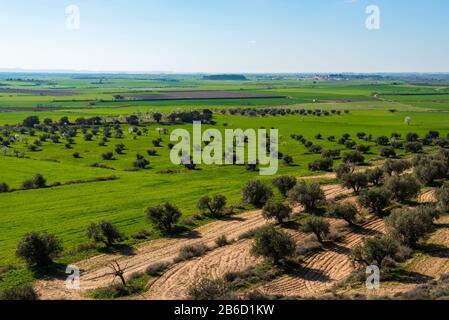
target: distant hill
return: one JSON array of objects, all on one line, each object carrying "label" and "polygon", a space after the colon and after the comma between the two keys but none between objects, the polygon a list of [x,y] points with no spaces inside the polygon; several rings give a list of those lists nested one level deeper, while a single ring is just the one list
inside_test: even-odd
[{"label": "distant hill", "polygon": [[205,76],[204,75],[203,80],[215,80],[215,81],[219,80],[223,81],[224,80],[233,80],[244,81],[249,80],[243,75],[237,75],[225,74],[223,75],[211,75]]}]

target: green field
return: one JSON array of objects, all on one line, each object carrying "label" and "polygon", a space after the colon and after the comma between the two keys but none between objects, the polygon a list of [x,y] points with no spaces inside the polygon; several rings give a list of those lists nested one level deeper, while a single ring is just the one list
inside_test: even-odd
[{"label": "green field", "polygon": [[[449,91],[446,85],[421,86],[404,83],[355,81],[349,82],[294,80],[250,80],[246,82],[222,81],[204,81],[195,78],[175,77],[173,82],[127,77],[111,77],[83,79],[77,76],[63,75],[59,76],[37,75],[32,77],[41,81],[10,81],[0,77],[0,88],[35,90],[74,90],[72,96],[54,96],[25,93],[0,93],[0,126],[15,125],[30,115],[57,120],[66,115],[72,121],[80,117],[101,117],[160,112],[166,115],[174,110],[213,109],[215,123],[204,128],[217,128],[222,131],[227,128],[277,128],[280,134],[280,151],[293,157],[294,166],[280,165],[279,175],[288,174],[298,176],[311,175],[307,164],[321,156],[310,153],[301,143],[291,138],[290,134],[299,134],[325,148],[346,148],[325,139],[332,135],[338,138],[348,132],[357,143],[371,144],[372,148],[366,159],[378,157],[378,148],[373,141],[368,143],[355,138],[357,133],[362,131],[377,136],[415,132],[422,136],[430,130],[439,131],[444,138],[449,132]],[[250,172],[241,166],[199,166],[194,172],[170,163],[169,156],[169,135],[159,135],[155,128],[167,128],[169,132],[178,128],[191,129],[191,125],[157,124],[153,122],[139,126],[148,128],[149,133],[136,137],[128,132],[129,125],[122,125],[124,139],[110,138],[104,147],[97,145],[102,137],[101,132],[90,141],[84,141],[83,134],[79,131],[71,150],[65,148],[65,142],[55,143],[48,140],[34,152],[27,150],[27,143],[32,143],[36,138],[23,133],[21,140],[14,143],[5,155],[0,152],[0,182],[5,182],[12,188],[19,188],[24,181],[40,172],[47,180],[47,184],[61,183],[61,186],[32,190],[23,190],[0,194],[0,266],[22,263],[15,255],[16,244],[26,232],[45,231],[58,235],[63,241],[65,253],[87,242],[84,231],[88,224],[102,220],[109,220],[128,236],[140,230],[153,228],[145,221],[144,208],[169,201],[178,206],[183,212],[183,220],[197,213],[196,204],[201,195],[225,194],[229,205],[238,205],[240,201],[240,190],[246,181],[260,177],[256,172]],[[113,95],[134,92],[156,93],[167,90],[237,90],[287,96],[280,99],[250,99],[183,101],[113,101]],[[275,108],[336,110],[349,110],[349,113],[321,117],[296,115],[255,117],[221,114],[218,109],[249,108]],[[129,171],[138,152],[151,161],[150,168],[138,171]],[[127,147],[123,155],[115,155],[116,160],[108,161],[102,159],[102,153],[113,150],[117,143],[122,143]],[[163,138],[162,147],[155,148],[151,141],[159,137]],[[115,175],[116,180],[97,182],[91,180]],[[147,156],[147,149],[158,149],[158,156]],[[21,159],[14,156],[14,148],[27,157]],[[90,167],[95,163],[107,165],[110,169]],[[404,124],[405,117],[412,117],[411,125]],[[314,137],[319,133],[323,135],[323,141]],[[78,152],[81,158],[73,158],[74,152]],[[88,180],[83,183],[72,183],[78,180]],[[174,170],[168,175],[164,170]]]}]

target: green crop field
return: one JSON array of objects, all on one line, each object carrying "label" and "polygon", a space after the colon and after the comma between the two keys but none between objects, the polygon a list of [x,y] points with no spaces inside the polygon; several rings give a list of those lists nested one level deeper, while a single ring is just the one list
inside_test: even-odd
[{"label": "green crop field", "polygon": [[[305,146],[291,137],[292,133],[300,135],[325,149],[341,148],[343,153],[351,151],[335,142],[327,141],[328,136],[335,136],[337,140],[347,132],[357,144],[369,144],[372,151],[366,155],[366,160],[379,158],[379,148],[373,140],[368,142],[358,139],[356,135],[360,132],[371,134],[373,138],[399,133],[404,137],[410,131],[423,136],[430,130],[437,130],[444,138],[449,132],[449,94],[447,85],[415,85],[403,82],[381,81],[320,81],[289,79],[279,80],[219,81],[204,81],[193,76],[174,76],[170,79],[151,79],[147,76],[111,76],[34,75],[26,77],[32,80],[0,78],[0,144],[4,144],[7,136],[16,136],[15,140],[6,150],[0,150],[0,181],[17,190],[0,194],[0,267],[23,264],[15,254],[17,243],[25,233],[36,231],[46,231],[62,238],[66,261],[77,259],[69,252],[88,242],[84,231],[90,223],[108,220],[129,236],[143,229],[152,231],[151,239],[160,236],[145,219],[144,208],[170,201],[183,212],[181,227],[188,231],[192,226],[186,221],[197,213],[196,204],[201,196],[222,193],[228,198],[228,205],[240,206],[242,186],[250,179],[263,179],[269,183],[274,177],[260,177],[258,173],[246,170],[245,166],[212,166],[200,165],[194,170],[171,164],[169,156],[170,134],[161,134],[155,129],[164,127],[169,132],[180,127],[192,131],[192,124],[170,124],[166,117],[170,112],[209,109],[213,111],[213,124],[204,125],[204,129],[245,129],[274,128],[280,131],[279,151],[293,158],[293,165],[280,164],[278,175],[305,176],[315,174],[309,170],[308,164],[321,156],[309,152]],[[62,136],[59,142],[45,141],[32,152],[28,147],[44,132],[36,131],[32,137],[27,129],[22,134],[17,126],[28,116],[38,116],[41,122],[47,117],[56,122],[66,115],[72,123],[78,118],[101,117],[105,119],[122,119],[121,128],[124,134],[122,138],[111,137],[100,147],[103,127],[99,124],[99,133],[93,136],[92,141],[85,141],[81,129],[68,149]],[[136,101],[114,97],[131,93],[155,93],[175,90],[221,90],[279,95],[285,97],[265,99],[228,99],[155,101]],[[237,108],[307,110],[339,110],[341,114],[319,115],[291,114],[272,116],[230,114],[225,111]],[[22,183],[39,172],[47,179],[48,188],[21,190]],[[149,119],[136,127],[139,131],[148,130],[141,135],[131,134],[125,117],[133,114]],[[137,153],[151,162],[145,170],[132,170]],[[118,143],[123,143],[126,148],[122,154],[114,154],[114,160],[103,160],[102,153],[113,152]],[[150,118],[156,112],[162,113],[165,117],[160,125]],[[162,142],[160,147],[154,147],[152,141],[160,137]],[[151,157],[146,153],[150,149],[157,149],[157,155]],[[59,95],[57,90],[63,90],[72,91],[71,95]],[[404,121],[407,116],[412,120],[408,125]],[[73,153],[80,153],[76,159]]]}]

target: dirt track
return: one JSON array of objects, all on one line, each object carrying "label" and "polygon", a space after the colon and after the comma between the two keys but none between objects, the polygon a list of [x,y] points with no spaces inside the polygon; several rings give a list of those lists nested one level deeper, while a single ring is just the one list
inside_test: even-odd
[{"label": "dirt track", "polygon": [[[172,261],[182,247],[188,244],[204,244],[210,247],[214,245],[217,238],[222,235],[226,235],[231,240],[248,231],[264,225],[267,221],[262,217],[260,209],[234,217],[230,220],[213,222],[197,229],[195,235],[189,237],[155,240],[141,246],[131,256],[119,255],[101,255],[75,264],[82,270],[81,279],[81,290],[66,290],[64,281],[59,279],[51,279],[38,281],[35,286],[40,294],[42,299],[82,299],[87,290],[103,287],[110,285],[112,278],[109,274],[110,270],[106,265],[113,261],[117,261],[123,266],[127,265],[126,277],[135,272],[143,272],[148,265],[158,262],[167,261]],[[322,186],[327,198],[330,199],[342,194],[350,194],[349,190],[343,189],[337,185]],[[172,272],[181,266],[175,266]]]}]

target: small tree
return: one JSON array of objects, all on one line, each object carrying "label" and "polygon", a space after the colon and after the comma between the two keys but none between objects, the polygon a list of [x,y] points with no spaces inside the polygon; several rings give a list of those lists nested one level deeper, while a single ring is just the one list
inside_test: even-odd
[{"label": "small tree", "polygon": [[39,117],[35,116],[30,116],[23,120],[23,126],[31,128],[35,126],[35,125],[39,125],[40,122]]},{"label": "small tree", "polygon": [[159,124],[162,119],[162,114],[160,113],[156,113],[158,112],[154,113],[153,117],[155,121]]},{"label": "small tree", "polygon": [[134,168],[145,169],[149,164],[150,166],[150,161],[149,161],[142,156],[143,155],[138,154],[136,155],[136,159],[133,163]]},{"label": "small tree", "polygon": [[102,243],[108,247],[112,247],[115,243],[123,240],[123,237],[116,227],[109,222],[103,221],[97,224],[93,223],[86,228],[86,236],[91,240],[95,242]]},{"label": "small tree", "polygon": [[391,176],[394,174],[399,175],[401,174],[411,167],[411,163],[409,161],[403,160],[393,160],[390,159],[386,160],[383,166],[383,170],[389,175]]},{"label": "small tree", "polygon": [[388,189],[384,188],[371,188],[373,189],[364,190],[361,192],[358,198],[359,203],[364,207],[370,210],[370,211],[378,216],[384,216],[384,209],[388,207],[391,204],[392,194]]},{"label": "small tree", "polygon": [[340,179],[346,174],[352,173],[354,170],[354,166],[350,164],[346,163],[342,163],[335,168],[335,172],[337,179]]},{"label": "small tree", "polygon": [[444,212],[448,212],[449,210],[449,183],[447,182],[445,183],[444,183],[442,187],[436,190],[436,197],[439,209]]},{"label": "small tree", "polygon": [[319,242],[323,242],[323,239],[327,237],[330,233],[330,223],[326,220],[324,218],[318,217],[310,217],[306,219],[305,220],[303,224],[303,231],[307,233],[314,233],[317,238]]},{"label": "small tree", "polygon": [[8,185],[9,184],[7,184],[3,182],[1,183],[0,184],[0,193],[5,193],[9,191],[10,189]]},{"label": "small tree", "polygon": [[294,187],[288,194],[289,201],[294,204],[298,203],[304,206],[306,211],[311,211],[315,210],[319,202],[325,200],[325,195],[319,184],[314,183],[314,184],[307,185],[304,180],[302,182]]},{"label": "small tree", "polygon": [[33,232],[34,233],[29,233],[24,236],[19,243],[16,251],[16,255],[21,258],[24,259],[27,264],[31,266],[44,267],[52,264],[54,258],[58,256],[63,250],[61,242],[56,236],[50,234]]},{"label": "small tree", "polygon": [[276,265],[280,264],[284,260],[294,254],[296,247],[295,243],[290,236],[283,232],[277,230],[273,227],[269,226],[258,231],[255,236],[255,240],[251,250],[251,253],[255,256],[261,256],[269,260]]},{"label": "small tree", "polygon": [[355,193],[359,193],[362,188],[366,188],[368,184],[368,178],[366,174],[365,173],[361,173],[355,172],[356,173],[351,173],[343,175],[341,179],[342,184],[347,188],[351,188],[353,189]]},{"label": "small tree", "polygon": [[294,161],[292,157],[288,155],[285,155],[283,158],[283,160],[284,164],[288,166],[292,165]]},{"label": "small tree", "polygon": [[33,179],[33,183],[36,188],[44,188],[46,185],[46,179],[40,174],[36,174]]},{"label": "small tree", "polygon": [[178,223],[181,213],[178,208],[173,205],[169,203],[164,203],[166,204],[154,207],[151,207],[146,210],[147,219],[158,228],[166,232],[171,232],[174,224]]},{"label": "small tree", "polygon": [[216,195],[212,198],[208,196],[205,196],[200,199],[197,205],[198,209],[203,211],[204,213],[207,209],[211,215],[221,214],[226,205],[226,197],[222,195]]},{"label": "small tree", "polygon": [[247,183],[242,189],[243,201],[250,204],[254,205],[256,207],[260,208],[272,197],[273,193],[271,189],[259,180],[252,180]]},{"label": "small tree", "polygon": [[395,176],[391,177],[386,181],[385,186],[393,195],[396,200],[400,201],[404,201],[404,200],[416,197],[419,192],[421,187],[416,179],[411,175],[404,175],[402,176]]},{"label": "small tree", "polygon": [[390,237],[386,236],[378,236],[366,239],[363,245],[356,247],[352,252],[352,258],[355,263],[364,265],[369,266],[375,264],[380,268],[381,268],[384,260],[388,257],[392,258],[398,253],[399,247],[396,241]]},{"label": "small tree", "polygon": [[281,176],[276,178],[275,178],[273,182],[273,185],[278,188],[279,192],[285,197],[286,197],[288,192],[297,184],[297,180],[296,177],[292,176]]},{"label": "small tree", "polygon": [[357,209],[353,204],[349,203],[345,203],[341,204],[337,204],[329,206],[327,210],[327,214],[331,217],[344,220],[352,226],[355,226],[357,221],[358,210]]},{"label": "small tree", "polygon": [[423,151],[423,145],[419,142],[409,142],[404,145],[405,151],[408,153],[419,153]]},{"label": "small tree", "polygon": [[332,158],[325,158],[321,159],[318,159],[314,161],[309,164],[309,170],[314,171],[331,171],[333,166],[333,162]]},{"label": "small tree", "polygon": [[391,147],[385,147],[380,149],[380,156],[384,157],[385,158],[392,158],[396,157],[396,152],[394,148],[395,147],[389,146]]},{"label": "small tree", "polygon": [[381,184],[385,174],[385,172],[380,168],[377,167],[371,170],[367,170],[366,173],[368,180],[368,182],[374,184],[372,185],[377,186]]},{"label": "small tree", "polygon": [[262,214],[268,220],[272,219],[276,219],[279,224],[282,224],[285,219],[289,218],[289,217],[292,212],[292,210],[290,206],[281,202],[270,201],[264,206]]},{"label": "small tree", "polygon": [[365,159],[363,155],[360,152],[356,151],[353,151],[346,153],[343,158],[343,162],[346,163],[356,164],[360,164],[364,163]]}]

